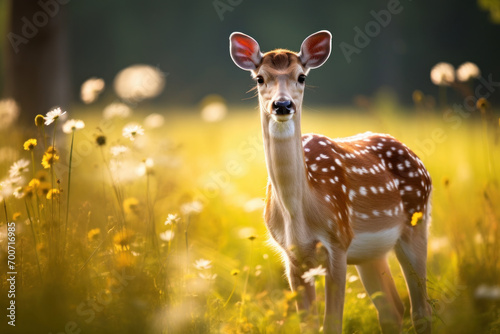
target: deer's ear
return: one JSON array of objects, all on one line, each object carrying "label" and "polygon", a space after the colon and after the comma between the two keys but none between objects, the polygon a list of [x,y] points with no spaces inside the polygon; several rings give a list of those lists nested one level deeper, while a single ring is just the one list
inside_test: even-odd
[{"label": "deer's ear", "polygon": [[244,70],[249,70],[247,71],[255,70],[260,63],[262,58],[262,53],[260,52],[260,48],[257,42],[251,37],[242,33],[235,32],[230,35],[230,51],[231,57],[236,65]]},{"label": "deer's ear", "polygon": [[299,53],[299,57],[302,63],[306,68],[313,69],[319,67],[324,64],[329,57],[331,50],[331,45],[332,37],[330,31],[322,30],[311,35],[306,38],[301,45],[301,49]]}]

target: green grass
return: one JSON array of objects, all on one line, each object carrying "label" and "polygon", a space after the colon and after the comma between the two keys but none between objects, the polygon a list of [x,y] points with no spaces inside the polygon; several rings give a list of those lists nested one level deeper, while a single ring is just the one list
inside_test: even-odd
[{"label": "green grass", "polygon": [[[5,200],[9,222],[16,216],[17,314],[15,329],[6,326],[7,288],[6,279],[1,280],[2,333],[123,333],[297,333],[301,325],[278,255],[268,244],[259,199],[264,197],[267,178],[261,141],[259,114],[256,110],[230,109],[229,115],[220,123],[205,123],[194,110],[148,110],[165,114],[166,122],[161,128],[149,129],[133,143],[120,134],[128,120],[103,121],[95,108],[70,111],[70,118],[82,118],[87,128],[75,133],[67,237],[64,232],[68,183],[68,160],[71,135],[57,136],[55,145],[62,159],[54,165],[54,185],[63,191],[53,202],[41,194],[22,199],[9,196]],[[487,153],[480,117],[470,117],[459,123],[447,123],[439,115],[410,112],[400,115],[380,109],[364,112],[348,109],[308,109],[303,112],[303,132],[318,132],[335,138],[367,131],[390,133],[418,152],[433,178],[433,221],[430,231],[428,266],[429,293],[435,309],[434,331],[438,333],[498,333],[499,300],[475,299],[475,293],[480,285],[498,286],[500,281],[500,248],[499,133],[498,117],[489,123],[487,138],[490,147]],[[379,329],[375,310],[363,289],[354,267],[349,267],[344,316],[344,333],[377,333]],[[7,174],[10,164],[18,158],[31,159],[30,153],[22,150],[22,143],[29,138],[26,129],[16,129],[3,135],[0,168],[2,177]],[[392,253],[389,258],[398,289],[406,307],[404,332],[413,332],[409,315],[409,302],[404,280]],[[123,165],[109,173],[111,157],[109,147],[119,144],[129,147],[129,152],[119,159]],[[42,170],[43,141],[38,133],[38,145],[35,150],[36,171]],[[153,159],[154,167],[140,177],[135,171],[147,157]],[[8,272],[6,247],[2,246],[0,253],[1,274]],[[211,260],[211,268],[198,270],[193,263],[200,258]],[[186,212],[185,205],[194,201],[202,203],[202,210]],[[0,238],[5,246],[6,218],[2,213]],[[168,214],[178,214],[180,218],[174,225],[164,225]],[[324,309],[321,279],[318,285],[318,309]],[[161,239],[160,234],[169,229],[175,234],[170,242]],[[105,135],[106,145],[99,147],[95,141],[96,135]],[[134,120],[140,123],[147,114],[136,115]],[[49,126],[46,134],[52,135],[53,128]],[[493,163],[489,169],[488,153]],[[40,261],[40,276],[36,258]],[[305,332],[315,332],[306,326]]]}]

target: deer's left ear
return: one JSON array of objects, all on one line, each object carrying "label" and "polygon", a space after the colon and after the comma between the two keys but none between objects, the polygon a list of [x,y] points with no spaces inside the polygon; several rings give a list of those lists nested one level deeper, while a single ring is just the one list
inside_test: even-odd
[{"label": "deer's left ear", "polygon": [[233,32],[230,37],[230,54],[233,60],[237,66],[245,70],[250,71],[254,70],[258,67],[260,63],[262,58],[262,54],[258,43],[254,39],[247,35],[237,32]]},{"label": "deer's left ear", "polygon": [[331,50],[331,45],[332,37],[330,31],[322,30],[311,35],[306,38],[302,43],[300,51],[298,55],[302,63],[306,68],[311,69],[317,68],[324,64],[329,57]]}]

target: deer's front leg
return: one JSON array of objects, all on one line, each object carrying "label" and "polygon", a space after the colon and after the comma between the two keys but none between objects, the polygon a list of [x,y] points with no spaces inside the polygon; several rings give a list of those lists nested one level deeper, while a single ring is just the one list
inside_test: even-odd
[{"label": "deer's front leg", "polygon": [[345,295],[346,273],[347,266],[346,259],[346,252],[338,250],[330,258],[328,262],[328,267],[327,274],[325,278],[325,292],[326,298],[325,315],[323,329],[324,327],[324,333],[342,333],[342,325],[344,302]]},{"label": "deer's front leg", "polygon": [[[298,312],[303,311],[310,311],[311,307],[314,302],[316,298],[315,293],[315,288],[314,284],[309,284],[305,283],[302,277],[303,271],[300,266],[295,266],[291,263],[287,263],[287,272],[291,289],[297,293],[297,302],[296,304]],[[312,311],[315,312],[317,308],[312,308]]]}]

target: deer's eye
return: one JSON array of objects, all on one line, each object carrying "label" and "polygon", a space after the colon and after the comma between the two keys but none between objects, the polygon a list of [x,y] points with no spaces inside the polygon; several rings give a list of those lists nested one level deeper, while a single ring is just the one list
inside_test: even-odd
[{"label": "deer's eye", "polygon": [[262,76],[258,76],[257,75],[256,80],[258,84],[263,84],[264,82],[264,78]]},{"label": "deer's eye", "polygon": [[299,75],[298,79],[297,79],[300,84],[306,83],[305,82],[306,76],[304,74],[300,74],[302,75]]}]

